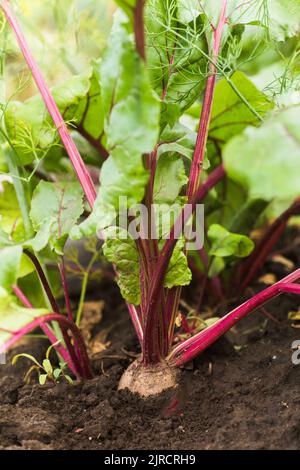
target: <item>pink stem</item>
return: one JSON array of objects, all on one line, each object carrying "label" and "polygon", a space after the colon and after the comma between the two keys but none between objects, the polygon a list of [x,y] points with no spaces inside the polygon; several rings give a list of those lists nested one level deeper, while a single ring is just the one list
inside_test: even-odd
[{"label": "pink stem", "polygon": [[133,324],[138,338],[140,343],[141,346],[143,342],[143,331],[139,317],[135,306],[128,303],[127,304],[127,305],[131,318]]},{"label": "pink stem", "polygon": [[[160,253],[151,282],[149,293],[147,309],[145,316],[144,337],[143,346],[144,356],[155,357],[155,350],[152,354],[152,347],[155,347],[156,342],[153,336],[155,333],[153,326],[157,313],[159,310],[161,302],[161,290],[164,283],[164,278],[174,249],[179,238],[183,231],[184,227],[189,220],[195,208],[197,203],[201,202],[211,188],[213,187],[224,177],[225,173],[223,166],[221,165],[210,174],[207,180],[198,190],[191,203],[184,208],[174,224],[170,232],[169,237]],[[149,362],[153,362],[151,359]]]},{"label": "pink stem", "polygon": [[298,295],[300,295],[300,286],[299,284],[295,284],[291,283],[292,284],[285,284],[280,287],[280,290],[285,293],[290,293]]},{"label": "pink stem", "polygon": [[[209,76],[207,80],[200,120],[195,149],[190,171],[189,181],[187,193],[188,202],[192,203],[199,188],[207,143],[209,127],[217,75],[217,71],[216,62],[217,64],[220,49],[223,30],[226,23],[226,18],[227,0],[222,0],[222,7],[219,21],[216,30],[213,26],[214,34],[214,38],[212,60],[209,65]],[[219,288],[218,280],[212,280],[213,287],[216,284]],[[174,310],[175,306],[171,308]]]},{"label": "pink stem", "polygon": [[[50,328],[45,324],[41,324],[40,326],[43,331],[47,336],[52,344],[55,344],[55,348],[66,363],[67,363],[74,375],[77,375],[76,370],[71,360],[71,358],[67,350],[61,345],[56,337]],[[18,286],[15,285],[12,287],[15,294],[24,305],[24,306],[32,310],[33,307],[31,303],[24,294]],[[15,332],[14,335],[18,335],[18,332]]]},{"label": "pink stem", "polygon": [[144,20],[144,8],[146,0],[138,0],[136,1],[136,5],[134,8],[134,31],[135,37],[136,49],[141,58],[145,61],[146,59],[145,43]]},{"label": "pink stem", "polygon": [[8,0],[2,0],[1,7],[5,15],[7,20],[14,32],[18,43],[25,59],[31,71],[36,84],[44,100],[46,106],[51,116],[59,134],[72,163],[78,178],[85,193],[91,208],[93,207],[96,197],[96,191],[91,178],[85,166],[77,148],[72,138],[50,91],[32,54],[29,48],[18,21],[16,18],[9,5]]},{"label": "pink stem", "polygon": [[199,128],[194,155],[191,167],[190,173],[188,190],[187,195],[190,203],[198,188],[202,172],[209,127],[210,120],[217,73],[216,63],[218,59],[221,43],[223,29],[226,23],[226,16],[227,0],[222,0],[222,9],[218,25],[214,32],[214,40],[212,61],[209,66],[209,71],[210,75],[207,80],[205,93],[200,120]]},{"label": "pink stem", "polygon": [[254,296],[232,311],[218,321],[213,325],[177,346],[172,352],[169,357],[169,361],[177,366],[180,366],[196,357],[200,353],[206,349],[243,318],[263,305],[267,302],[284,292],[288,292],[300,294],[300,286],[293,283],[300,279],[300,269],[298,269],[277,283]]},{"label": "pink stem", "polygon": [[51,287],[49,283],[42,267],[38,259],[35,255],[34,253],[27,249],[24,249],[24,254],[26,254],[32,262],[34,266],[39,278],[41,283],[50,303],[51,307],[56,313],[60,313],[60,310],[58,305],[53,294]]},{"label": "pink stem", "polygon": [[73,316],[70,299],[67,281],[65,267],[64,259],[62,257],[61,263],[58,264],[63,288],[66,305],[67,311],[68,320],[73,321]]}]

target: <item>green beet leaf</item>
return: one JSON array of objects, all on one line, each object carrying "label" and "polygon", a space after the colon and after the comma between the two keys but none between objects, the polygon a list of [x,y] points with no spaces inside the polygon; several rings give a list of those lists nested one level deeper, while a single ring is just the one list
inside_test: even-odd
[{"label": "green beet leaf", "polygon": [[300,33],[300,0],[269,0],[265,3],[267,3],[268,14],[267,19],[267,26],[269,30],[271,36],[278,41],[283,41],[288,38],[295,36]]},{"label": "green beet leaf", "polygon": [[2,234],[0,237],[0,247],[9,244],[13,242],[19,242],[24,240],[25,234],[21,211],[15,191],[13,184],[9,181],[3,181],[0,185],[0,226]]},{"label": "green beet leaf", "polygon": [[110,233],[113,229],[107,230],[107,237],[103,247],[104,254],[108,261],[115,264],[118,274],[117,281],[121,291],[122,296],[129,302],[136,305],[140,303],[139,267],[139,257],[135,242],[125,230],[119,229],[116,228],[116,235],[112,239]]},{"label": "green beet leaf", "polygon": [[70,231],[77,221],[83,211],[83,197],[82,190],[79,183],[71,183],[67,182],[53,183],[41,181],[36,188],[33,195],[30,214],[34,229],[37,233],[35,237],[31,242],[26,243],[38,252],[43,249],[49,244],[51,249],[55,251],[59,256],[63,254],[63,248]]},{"label": "green beet leaf", "polygon": [[170,289],[176,286],[182,286],[189,285],[192,279],[192,275],[191,271],[188,266],[188,261],[186,256],[183,251],[184,247],[184,240],[180,239],[177,243],[173,252],[168,268],[164,281],[164,286]]},{"label": "green beet leaf", "polygon": [[183,186],[187,183],[188,179],[185,173],[185,168],[182,159],[176,155],[168,153],[159,158],[157,166],[153,195],[154,203],[173,203],[179,194]]},{"label": "green beet leaf", "polygon": [[214,224],[209,227],[208,236],[211,242],[211,247],[209,253],[210,255],[223,258],[233,256],[240,258],[246,257],[253,251],[254,247],[254,242],[246,236],[230,232],[220,225]]},{"label": "green beet leaf", "polygon": [[227,173],[231,178],[244,186],[252,199],[262,199],[269,202],[275,199],[288,201],[292,202],[299,195],[300,181],[300,176],[298,171],[300,158],[300,135],[298,123],[300,118],[300,105],[276,113],[266,120],[262,126],[258,128],[250,127],[230,141],[224,149],[224,161]]},{"label": "green beet leaf", "polygon": [[[5,123],[9,137],[18,155],[20,165],[30,164],[47,156],[52,147],[59,145],[59,140],[57,132],[53,125],[51,118],[46,111],[45,106],[40,96],[36,95],[23,103],[14,101],[8,104],[5,113]],[[83,74],[73,77],[63,84],[53,88],[52,92],[59,109],[67,123],[76,128],[86,136],[87,135],[99,142],[103,131],[104,119],[101,92],[99,81],[98,70],[99,64],[95,61],[92,66]]]},{"label": "green beet leaf", "polygon": [[160,106],[159,102],[153,93],[145,65],[136,52],[131,35],[128,34],[128,27],[127,20],[119,13],[115,18],[114,25],[108,43],[109,45],[104,55],[100,70],[105,116],[105,127],[107,135],[107,147],[116,164],[122,171],[130,173],[135,169],[143,167],[141,157],[143,153],[152,151],[158,138]]},{"label": "green beet leaf", "polygon": [[[214,143],[222,145],[233,137],[241,132],[249,125],[256,125],[260,124],[260,120],[238,95],[226,79],[222,79],[218,83],[216,87],[213,104],[212,113],[209,130],[209,140]],[[247,101],[254,110],[263,118],[268,111],[273,109],[274,105],[266,95],[257,89],[253,83],[246,76],[243,72],[238,71],[232,75],[231,80],[240,93]]]},{"label": "green beet leaf", "polygon": [[22,248],[21,246],[13,246],[11,247],[7,247],[0,250],[1,263],[0,268],[0,287],[6,289],[7,291],[11,289],[12,286],[16,283],[19,271],[21,266]]},{"label": "green beet leaf", "polygon": [[127,198],[128,208],[142,201],[149,176],[144,167],[142,155],[153,151],[158,138],[159,128],[160,104],[153,92],[145,65],[135,51],[132,37],[128,32],[128,20],[121,12],[117,12],[111,34],[108,43],[108,47],[104,55],[100,70],[105,119],[105,129],[107,137],[107,147],[111,155],[104,163],[101,170],[100,187],[92,214],[86,221],[72,231],[72,237],[77,238],[94,233],[112,224],[119,207],[120,197]]}]

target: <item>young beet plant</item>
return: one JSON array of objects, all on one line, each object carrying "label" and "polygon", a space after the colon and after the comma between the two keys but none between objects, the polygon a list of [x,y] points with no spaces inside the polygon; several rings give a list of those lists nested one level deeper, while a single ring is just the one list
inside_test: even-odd
[{"label": "young beet plant", "polygon": [[[205,329],[197,329],[194,322],[178,313],[182,287],[191,283],[192,273],[201,285],[198,307],[200,311],[204,296],[211,295],[217,302],[236,292],[242,293],[256,276],[286,227],[290,217],[300,213],[299,128],[300,106],[283,99],[280,104],[257,89],[236,64],[246,62],[247,45],[243,33],[255,27],[256,49],[288,39],[292,42],[297,30],[294,17],[286,6],[284,19],[280,19],[278,2],[238,2],[234,0],[195,1],[169,0],[119,0],[108,44],[101,61],[94,61],[89,71],[50,92],[33,57],[8,0],[1,0],[0,5],[17,41],[43,99],[36,97],[24,103],[10,103],[4,107],[1,131],[8,172],[12,179],[23,222],[19,232],[1,230],[2,264],[0,272],[1,298],[1,353],[37,326],[41,328],[77,378],[89,379],[92,373],[79,325],[74,319],[69,298],[64,260],[64,245],[69,235],[75,239],[97,235],[104,239],[103,253],[112,264],[141,346],[141,356],[123,375],[119,384],[146,397],[176,385],[178,368],[194,358],[243,318],[282,293],[300,294],[300,269],[254,296]],[[36,269],[52,311],[34,309],[18,282],[32,267]],[[40,260],[49,257],[57,260],[65,297],[67,316],[61,313]],[[73,140],[80,135],[97,153],[96,167],[101,165],[99,190],[95,190],[90,163],[85,164]],[[69,156],[80,187],[69,172],[67,181],[59,174],[50,182],[46,163],[57,159]],[[266,217],[274,219],[255,246],[249,235],[253,229],[264,225]],[[75,225],[83,213],[82,190],[91,209],[91,213],[81,224]],[[29,167],[35,173],[30,182],[22,177]],[[199,208],[205,199],[205,224],[201,228],[202,214]],[[178,335],[176,328],[181,322],[186,335]],[[36,161],[44,180],[39,182]],[[63,151],[57,144],[57,133],[64,147]],[[189,242],[191,233],[196,233],[194,243]],[[200,243],[203,228],[204,244]],[[25,308],[15,301],[16,296]]]}]

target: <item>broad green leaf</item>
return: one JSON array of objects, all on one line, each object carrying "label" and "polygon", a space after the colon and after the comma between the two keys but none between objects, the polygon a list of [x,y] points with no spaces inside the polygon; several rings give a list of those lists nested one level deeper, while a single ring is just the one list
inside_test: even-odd
[{"label": "broad green leaf", "polygon": [[[13,243],[9,237],[9,235],[0,227],[0,248],[8,246],[13,245]],[[0,215],[0,226],[1,224],[1,213]]]},{"label": "broad green leaf", "polygon": [[244,186],[249,192],[249,196],[253,199],[261,199],[268,201],[275,199],[291,201],[300,194],[300,175],[298,171],[300,158],[300,135],[298,123],[300,119],[300,105],[276,113],[268,118],[260,128],[249,127],[241,134],[230,141],[224,149],[224,163],[228,174],[231,178]]},{"label": "broad green leaf", "polygon": [[20,266],[18,273],[17,272],[18,279],[28,276],[30,274],[35,271],[35,268],[31,260],[25,255],[27,254],[22,254]]},{"label": "broad green leaf", "polygon": [[13,247],[8,247],[0,249],[0,256],[1,260],[0,271],[0,287],[8,291],[12,289],[10,288],[17,282],[18,273],[20,269],[22,253],[22,246],[11,246]]},{"label": "broad green leaf", "polygon": [[203,14],[203,10],[201,10],[201,7],[198,1],[199,0],[179,0],[177,1],[178,5],[178,16],[179,20],[183,23],[189,23],[194,20],[201,14]]},{"label": "broad green leaf", "polygon": [[[215,26],[217,25],[220,15],[222,6],[222,2],[219,0],[194,0],[177,0],[178,6],[178,15],[180,20],[184,23],[189,23],[196,20],[201,15],[205,17],[208,21],[206,32],[211,33],[211,23]],[[263,0],[251,0],[246,2],[242,2],[239,0],[227,0],[226,16],[229,24],[234,26],[242,24],[259,24],[259,20],[261,16],[262,4]],[[223,33],[223,38],[226,37],[227,29],[225,26]]]},{"label": "broad green leaf", "polygon": [[11,338],[14,332],[19,330],[35,319],[48,313],[48,310],[44,309],[29,309],[19,306],[15,301],[12,296],[9,295],[7,291],[0,287],[0,347],[4,345],[5,342]]},{"label": "broad green leaf", "polygon": [[101,183],[92,213],[87,219],[78,226],[75,226],[71,232],[71,238],[75,239],[79,239],[86,236],[90,236],[112,225],[118,214],[121,198],[125,198],[126,202],[126,208],[130,208],[143,199],[145,188],[148,180],[148,176],[143,169],[140,173],[137,168],[136,174],[121,171],[115,163],[114,159],[110,156],[104,163],[101,169]]},{"label": "broad green leaf", "polygon": [[5,81],[1,76],[0,79],[0,110],[6,102],[6,85]]},{"label": "broad green leaf", "polygon": [[122,15],[116,15],[113,27],[100,69],[104,108],[106,118],[105,125],[107,136],[107,147],[117,166],[124,172],[142,171],[143,166],[141,158],[141,154],[153,151],[158,137],[160,105],[158,100],[153,94],[145,65],[136,52],[132,39],[127,30],[128,24]]},{"label": "broad green leaf", "polygon": [[185,173],[185,170],[183,162],[180,157],[173,154],[167,153],[159,158],[157,166],[153,194],[154,203],[173,203],[179,194],[183,186],[187,183],[188,179]]},{"label": "broad green leaf", "polygon": [[288,38],[295,36],[300,33],[300,0],[267,0],[267,5],[268,13],[267,24],[271,36],[278,41],[283,41]]},{"label": "broad green leaf", "polygon": [[[212,113],[209,130],[209,140],[221,145],[228,141],[234,136],[238,134],[249,125],[256,125],[261,124],[259,120],[236,93],[226,79],[222,79],[218,83],[216,87],[213,104]],[[262,117],[269,111],[275,106],[266,95],[257,89],[253,83],[246,76],[243,72],[238,71],[232,75],[231,80],[241,94],[258,114]]]},{"label": "broad green leaf", "polygon": [[63,247],[68,237],[70,231],[77,221],[83,211],[82,192],[80,185],[77,183],[71,183],[67,182],[53,183],[41,181],[36,188],[33,195],[30,214],[34,229],[37,233],[35,238],[31,242],[31,246],[38,251],[42,250],[49,243],[52,250],[61,255]]},{"label": "broad green leaf", "polygon": [[[139,281],[140,277],[139,266],[139,257],[135,242],[125,230],[119,229],[116,237],[110,239],[109,231],[108,231],[106,240],[103,246],[103,252],[108,261],[115,264],[118,274],[117,281],[124,299],[131,303],[136,305],[140,304],[140,288]],[[120,238],[120,234],[123,238]]]},{"label": "broad green leaf", "polygon": [[[57,146],[60,142],[56,130],[40,96],[36,95],[23,103],[14,101],[9,103],[5,112],[5,122],[8,134],[19,157],[19,164],[25,165],[45,157],[54,145]],[[82,129],[95,139],[99,139],[103,131],[104,120],[100,85],[98,71],[99,64],[96,62],[84,74],[72,77],[67,82],[52,89],[53,96],[66,122],[73,127]]]},{"label": "broad green leaf", "polygon": [[[0,178],[3,178],[4,174],[3,176],[2,174],[8,173],[8,168],[6,155],[7,149],[7,142],[6,142],[4,137],[0,131]],[[0,104],[0,110],[1,108],[1,102]],[[0,82],[0,87],[1,85],[1,80]]]},{"label": "broad green leaf", "polygon": [[[25,234],[23,222],[21,213],[15,191],[14,187],[12,183],[8,181],[5,181],[0,184],[0,226],[3,235],[2,242],[5,242],[5,237],[4,233],[8,235],[12,241],[18,242],[24,239]],[[1,238],[0,241],[1,244]]]},{"label": "broad green leaf", "polygon": [[234,256],[239,258],[246,257],[253,251],[254,247],[254,242],[246,236],[230,232],[220,225],[214,224],[209,227],[208,232],[208,236],[212,244],[210,249],[209,254],[220,258]]},{"label": "broad green leaf", "polygon": [[153,93],[144,63],[136,53],[132,38],[128,31],[128,21],[121,12],[117,12],[112,30],[100,69],[103,101],[105,116],[105,127],[107,138],[107,147],[110,152],[110,156],[102,166],[100,180],[100,187],[92,214],[86,221],[72,231],[72,237],[77,238],[94,233],[112,224],[120,203],[120,197],[127,198],[127,204],[129,208],[143,200],[146,185],[149,177],[142,160],[142,155],[153,151],[158,139],[160,106],[159,102]]},{"label": "broad green leaf", "polygon": [[172,152],[177,153],[184,156],[190,160],[192,159],[196,142],[197,136],[196,132],[190,130],[190,129],[179,123],[176,123],[173,127],[167,126],[161,134],[160,139],[160,144],[157,151],[158,157],[164,153],[168,152]]},{"label": "broad green leaf", "polygon": [[[167,125],[161,134],[160,139],[160,143],[157,149],[157,155],[159,159],[162,155],[166,153],[171,153],[180,155],[191,161],[193,157],[197,138],[197,133],[193,131],[187,127],[177,122],[172,128]],[[207,158],[205,157],[203,168],[205,171],[211,166]],[[200,114],[200,108],[199,112],[198,121]]]}]

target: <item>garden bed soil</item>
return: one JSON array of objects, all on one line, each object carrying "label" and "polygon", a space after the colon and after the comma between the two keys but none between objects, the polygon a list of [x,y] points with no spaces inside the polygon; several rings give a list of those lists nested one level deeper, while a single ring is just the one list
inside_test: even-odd
[{"label": "garden bed soil", "polygon": [[[104,300],[103,318],[100,324],[94,328],[93,334],[105,330],[111,345],[106,350],[96,354],[93,361],[96,378],[86,383],[62,384],[55,386],[24,385],[22,378],[30,363],[22,359],[13,367],[8,363],[0,368],[0,449],[9,449],[186,449],[300,449],[300,366],[293,365],[291,359],[291,343],[300,338],[300,330],[287,319],[288,312],[299,310],[300,301],[296,296],[288,295],[278,297],[262,311],[253,314],[181,372],[181,382],[178,389],[144,401],[126,391],[117,391],[118,381],[123,371],[133,359],[138,347],[131,324],[115,286],[102,284],[101,289],[93,294],[95,300]],[[43,359],[40,342],[31,340],[29,344],[21,344],[9,357],[21,351],[31,352],[37,358]],[[300,249],[295,250],[289,237],[285,242],[285,257],[296,265],[300,266]],[[279,278],[287,274],[287,267],[281,263],[268,262],[264,273],[273,273]],[[266,287],[257,284],[254,289]]]}]

